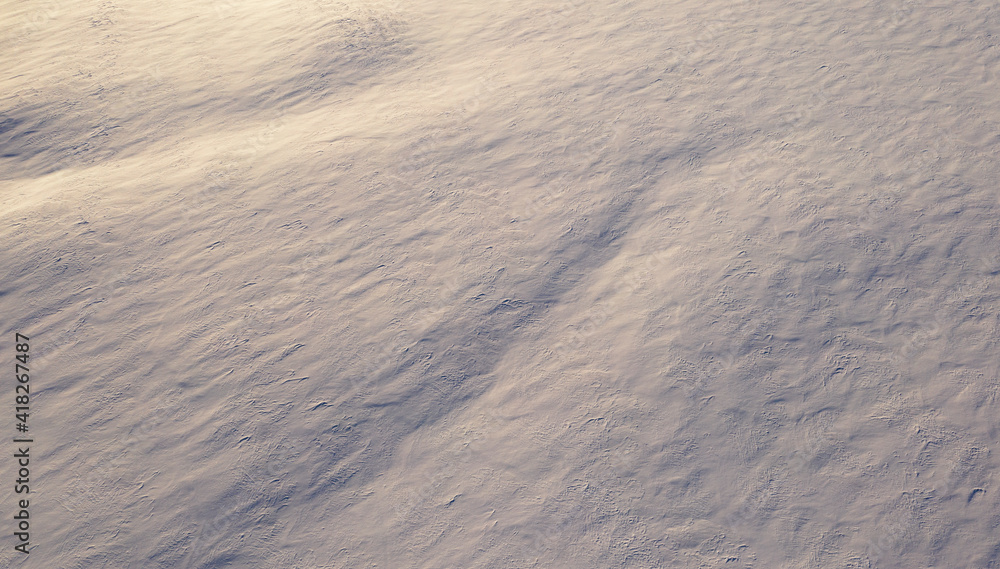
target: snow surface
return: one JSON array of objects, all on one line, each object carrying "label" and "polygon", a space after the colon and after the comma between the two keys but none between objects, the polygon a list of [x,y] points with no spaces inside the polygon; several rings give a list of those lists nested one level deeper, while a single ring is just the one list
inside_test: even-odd
[{"label": "snow surface", "polygon": [[[0,566],[56,569],[251,568],[1000,568],[1000,488],[997,483],[1000,239],[1000,10],[989,1],[476,1],[2,1],[0,111],[0,307],[3,357],[13,358],[14,331],[32,337],[32,544],[30,557],[13,551],[14,461],[3,462]],[[13,434],[12,379],[3,397],[4,429]]]}]

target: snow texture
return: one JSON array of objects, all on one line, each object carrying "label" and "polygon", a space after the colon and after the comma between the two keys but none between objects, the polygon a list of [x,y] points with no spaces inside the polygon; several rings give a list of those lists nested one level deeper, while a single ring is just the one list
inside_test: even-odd
[{"label": "snow texture", "polygon": [[[0,0],[3,76],[0,80],[0,357],[13,358],[15,331],[32,337],[32,554],[13,551],[14,444],[5,443],[0,501],[3,567],[80,569],[359,568],[1000,568],[998,347],[1000,275],[1000,9],[990,1],[564,0],[520,1]],[[2,402],[5,432],[13,434],[13,378]]]}]

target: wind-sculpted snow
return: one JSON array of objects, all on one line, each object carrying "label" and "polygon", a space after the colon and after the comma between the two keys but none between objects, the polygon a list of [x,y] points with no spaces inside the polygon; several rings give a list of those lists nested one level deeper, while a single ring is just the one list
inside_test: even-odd
[{"label": "wind-sculpted snow", "polygon": [[[16,567],[854,567],[993,567],[997,561],[996,516],[998,211],[996,10],[988,4],[739,2],[331,2],[65,2],[3,3],[2,44],[8,65],[0,98],[0,310],[8,337],[31,336],[31,552],[26,556],[4,542],[0,565]],[[18,506],[12,478],[0,483],[0,511]]]}]

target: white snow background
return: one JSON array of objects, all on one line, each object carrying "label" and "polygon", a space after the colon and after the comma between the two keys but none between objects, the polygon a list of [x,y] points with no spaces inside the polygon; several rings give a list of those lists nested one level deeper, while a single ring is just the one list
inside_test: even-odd
[{"label": "white snow background", "polygon": [[[4,459],[0,492],[0,566],[50,569],[259,568],[1000,568],[1000,491],[997,481],[1000,242],[1000,9],[992,1],[558,0],[273,1],[1,1],[0,110],[0,357],[12,358],[15,331],[32,337],[32,554],[13,552],[14,460]],[[13,377],[5,380],[1,428],[13,435]]]}]

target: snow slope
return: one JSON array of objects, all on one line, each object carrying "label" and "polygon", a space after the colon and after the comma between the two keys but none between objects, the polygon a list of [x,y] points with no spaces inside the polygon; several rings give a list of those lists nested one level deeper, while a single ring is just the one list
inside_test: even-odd
[{"label": "snow slope", "polygon": [[[993,2],[613,1],[136,1],[1,1],[4,74],[0,88],[0,310],[4,353],[12,355],[14,331],[32,337],[32,554],[0,548],[0,565],[32,568],[502,568],[538,567],[983,568],[1000,566],[997,467],[1000,218],[998,9]],[[12,528],[14,461],[6,460],[0,510]]]}]

